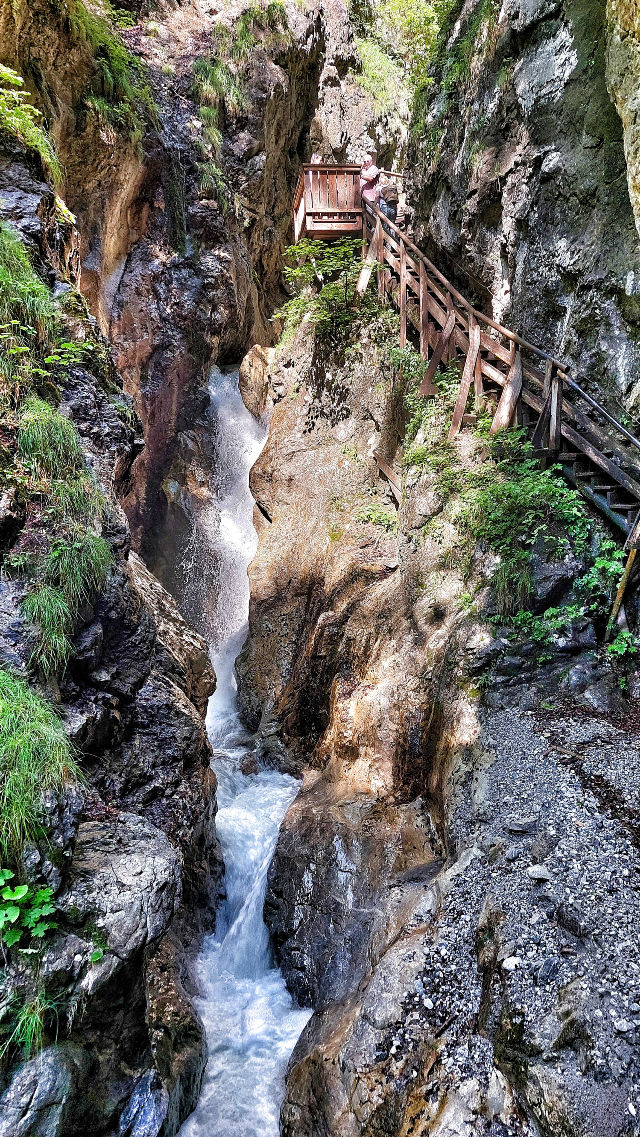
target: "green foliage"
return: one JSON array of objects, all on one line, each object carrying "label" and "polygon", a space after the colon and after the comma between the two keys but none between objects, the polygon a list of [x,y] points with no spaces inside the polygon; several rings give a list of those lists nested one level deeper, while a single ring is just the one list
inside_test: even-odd
[{"label": "green foliage", "polygon": [[397,527],[397,515],[387,509],[379,502],[373,502],[360,507],[355,514],[355,520],[364,523],[371,523],[382,528],[387,532],[394,532]]},{"label": "green foliage", "polygon": [[428,68],[435,46],[439,29],[440,12],[446,5],[439,0],[383,0],[380,10],[380,17],[392,31],[398,51],[404,62],[412,89],[416,90],[428,83]]},{"label": "green foliage", "polygon": [[638,652],[638,648],[636,640],[632,633],[627,630],[622,630],[616,637],[607,647],[607,654],[614,658],[634,657]]},{"label": "green foliage", "polygon": [[193,65],[193,79],[194,95],[202,106],[216,107],[223,105],[228,112],[237,113],[245,109],[247,103],[246,96],[236,76],[227,63],[217,59],[210,59],[200,58]]},{"label": "green foliage", "polygon": [[73,630],[74,612],[68,600],[59,588],[40,580],[24,597],[21,607],[25,617],[38,631],[37,637],[30,660],[30,665],[40,670],[45,676],[54,675],[63,671],[72,652],[70,637]]},{"label": "green foliage", "polygon": [[8,67],[0,65],[0,130],[19,140],[28,148],[38,153],[45,169],[57,185],[62,180],[62,172],[53,142],[37,121],[41,113],[28,103],[26,97],[28,93],[23,91],[24,81],[15,71]]},{"label": "green foliage", "polygon": [[107,541],[82,525],[68,521],[56,536],[47,541],[46,547],[33,556],[6,557],[7,568],[30,575],[31,586],[22,602],[22,610],[28,621],[39,630],[30,663],[48,676],[64,669],[73,649],[70,640],[79,608],[102,589],[113,560],[111,548]]},{"label": "green foliage", "polygon": [[210,161],[199,165],[200,179],[199,184],[201,193],[207,196],[214,195],[224,215],[231,209],[231,201],[229,187],[222,171],[215,162]]},{"label": "green foliage", "polygon": [[20,238],[6,222],[0,220],[0,325],[10,325],[14,320],[17,331],[41,342],[52,334],[55,316],[55,307],[48,288],[35,272]]},{"label": "green foliage", "polygon": [[20,677],[6,669],[0,671],[0,845],[4,859],[16,856],[26,840],[34,839],[39,831],[43,793],[47,790],[59,790],[67,780],[79,776],[69,741],[53,708]]},{"label": "green foliage", "polygon": [[42,940],[48,931],[56,929],[57,925],[47,918],[57,910],[53,900],[53,893],[50,887],[36,889],[26,885],[10,886],[7,882],[14,877],[14,873],[7,869],[0,869],[0,940],[8,947],[24,943],[26,938],[30,940]]},{"label": "green foliage", "polygon": [[77,431],[74,425],[55,408],[36,396],[30,396],[25,401],[20,418],[18,437],[18,451],[23,460],[37,473],[55,478],[60,478],[79,469],[83,461],[82,449]]},{"label": "green foliage", "polygon": [[276,34],[286,33],[288,29],[285,5],[279,0],[270,0],[265,6],[253,2],[241,15],[237,22],[233,37],[222,24],[215,31],[221,49],[228,53],[233,61],[240,63],[245,61],[251,51],[260,41],[257,32]]},{"label": "green foliage", "polygon": [[372,37],[355,39],[362,67],[361,71],[355,73],[356,81],[372,98],[379,112],[388,113],[397,106],[399,89],[402,81],[402,69],[396,60]]},{"label": "green foliage", "polygon": [[362,266],[361,256],[362,244],[360,239],[344,238],[330,243],[305,239],[285,250],[285,256],[295,263],[285,266],[284,275],[287,284],[296,291],[276,315],[285,320],[282,339],[284,343],[293,336],[302,322],[306,321],[318,336],[335,343],[351,326],[358,313],[354,306],[355,288]]},{"label": "green foliage", "polygon": [[142,66],[127,50],[119,36],[113,30],[108,20],[90,11],[81,0],[71,0],[69,11],[69,21],[74,34],[88,43],[93,51],[97,71],[96,84],[98,88],[86,101],[97,117],[108,122],[116,129],[127,130],[133,138],[138,139],[142,136],[144,119],[148,118],[154,125],[158,126],[157,112],[151,91]]}]

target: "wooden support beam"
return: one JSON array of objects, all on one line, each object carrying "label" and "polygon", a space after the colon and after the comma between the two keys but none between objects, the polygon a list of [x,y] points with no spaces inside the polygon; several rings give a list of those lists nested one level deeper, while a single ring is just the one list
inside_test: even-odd
[{"label": "wooden support beam", "polygon": [[418,392],[421,395],[432,394],[433,380],[446,348],[447,348],[455,323],[455,312],[452,310],[449,315],[439,338],[429,365],[428,370]]},{"label": "wooden support beam", "polygon": [[[377,243],[377,249],[376,258],[378,265],[383,266],[384,254],[384,235],[381,223],[379,220],[376,227]],[[385,303],[385,286],[384,271],[383,267],[377,269],[377,282],[379,303]]]},{"label": "wooden support beam", "polygon": [[616,625],[618,616],[631,573],[637,554],[637,548],[631,548],[623,574],[620,581],[608,623],[605,635],[605,643],[609,641],[612,635]]},{"label": "wooden support beam", "polygon": [[534,450],[546,450],[549,446],[549,427],[551,403],[551,396],[550,391],[544,402],[540,416],[532,437],[532,443]]},{"label": "wooden support beam", "polygon": [[490,430],[490,435],[510,426],[516,409],[516,405],[522,389],[522,361],[520,352],[514,352],[515,357],[502,393]]},{"label": "wooden support beam", "polygon": [[369,248],[365,257],[356,287],[356,295],[360,296],[364,295],[370,279],[373,266],[376,261],[376,256],[379,245],[379,232],[381,232],[381,223],[379,219],[370,242]]},{"label": "wooden support beam", "polygon": [[470,327],[470,346],[463,370],[459,392],[453,414],[448,440],[451,441],[459,432],[465,410],[471,384],[475,373],[480,344],[480,330],[479,326],[472,317],[473,322]]},{"label": "wooden support beam", "polygon": [[403,241],[400,250],[400,348],[403,349],[406,345],[407,315],[407,278],[406,247]]},{"label": "wooden support beam", "polygon": [[552,360],[546,360],[543,390],[543,396],[545,399],[549,396],[551,388],[551,381],[554,369],[554,365]]},{"label": "wooden support beam", "polygon": [[[455,334],[454,334],[449,337],[446,353],[447,362],[451,362],[456,357],[455,338]],[[454,323],[453,332],[455,333],[455,311],[453,297],[449,292],[447,298],[447,316],[449,316],[452,312],[454,316]]]},{"label": "wooden support beam", "polygon": [[549,449],[553,451],[560,451],[562,443],[562,414],[563,392],[563,382],[561,377],[556,373],[551,375],[550,400],[549,435]]},{"label": "wooden support beam", "polygon": [[476,360],[474,375],[474,404],[476,411],[481,411],[484,407],[484,392],[482,374],[482,359],[479,350]]},{"label": "wooden support beam", "polygon": [[394,470],[378,452],[374,451],[373,456],[380,470],[385,476],[389,482],[393,494],[399,504],[401,504],[401,493],[402,489],[400,480]]}]

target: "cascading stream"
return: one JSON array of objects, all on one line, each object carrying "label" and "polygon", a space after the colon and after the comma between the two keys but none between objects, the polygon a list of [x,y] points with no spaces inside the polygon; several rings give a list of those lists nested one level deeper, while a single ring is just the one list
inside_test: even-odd
[{"label": "cascading stream", "polygon": [[224,374],[214,368],[210,379],[211,411],[216,453],[216,501],[197,515],[190,552],[191,571],[196,571],[201,555],[217,560],[217,601],[207,620],[218,687],[208,706],[207,727],[214,750],[214,767],[219,781],[217,827],[224,855],[227,898],[218,914],[216,934],[206,938],[197,966],[201,996],[196,1002],[207,1032],[208,1060],[199,1105],[180,1130],[180,1137],[277,1137],[284,1066],[311,1012],[294,1009],[280,971],[273,967],[267,929],[262,918],[267,873],[282,819],[298,788],[295,779],[270,770],[244,775],[239,766],[254,751],[255,739],[242,728],[237,712],[234,661],[246,635],[249,594],[247,568],[258,544],[252,521],[253,502],[248,485],[249,472],[264,443],[266,431],[246,410],[238,389],[238,372]]}]

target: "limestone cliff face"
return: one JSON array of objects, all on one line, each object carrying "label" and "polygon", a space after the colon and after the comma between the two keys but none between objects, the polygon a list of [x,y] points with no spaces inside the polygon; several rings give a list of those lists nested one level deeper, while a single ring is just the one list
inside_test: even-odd
[{"label": "limestone cliff face", "polygon": [[568,360],[592,391],[632,407],[636,403],[639,350],[638,281],[640,246],[629,199],[622,126],[607,92],[607,81],[624,118],[630,185],[634,179],[633,29],[629,23],[630,5],[611,5],[611,29],[606,49],[605,1],[506,0],[504,4],[459,3],[444,27],[433,73],[434,82],[414,123],[409,165],[415,169],[412,197],[415,204],[416,233],[430,251],[444,250],[441,268],[459,274],[459,283],[498,318],[532,341]]},{"label": "limestone cliff face", "polygon": [[607,7],[607,44],[606,75],[609,92],[622,121],[629,193],[637,224],[640,232],[640,131],[638,97],[640,74],[640,15],[635,4],[626,0],[609,0]]}]

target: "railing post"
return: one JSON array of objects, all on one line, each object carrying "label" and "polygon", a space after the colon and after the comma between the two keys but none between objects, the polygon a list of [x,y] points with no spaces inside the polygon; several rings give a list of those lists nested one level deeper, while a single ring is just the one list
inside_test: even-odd
[{"label": "railing post", "polygon": [[419,265],[419,278],[420,330],[420,351],[422,360],[428,360],[429,336],[428,284],[426,270],[424,263],[420,260]]},{"label": "railing post", "polygon": [[549,448],[553,451],[560,451],[562,444],[562,436],[561,432],[562,422],[563,384],[561,376],[556,372],[551,375],[550,396],[551,394],[550,409],[549,432]]},{"label": "railing post", "polygon": [[406,247],[404,241],[401,240],[400,245],[400,348],[403,349],[406,345],[406,323],[407,319],[406,314],[407,298],[406,294],[407,286],[406,253]]},{"label": "railing post", "polygon": [[[383,265],[384,261],[384,234],[381,221],[378,218],[377,225],[377,249],[376,258],[379,265]],[[377,273],[378,297],[380,302],[383,303],[385,299],[384,268],[378,268]]]}]

